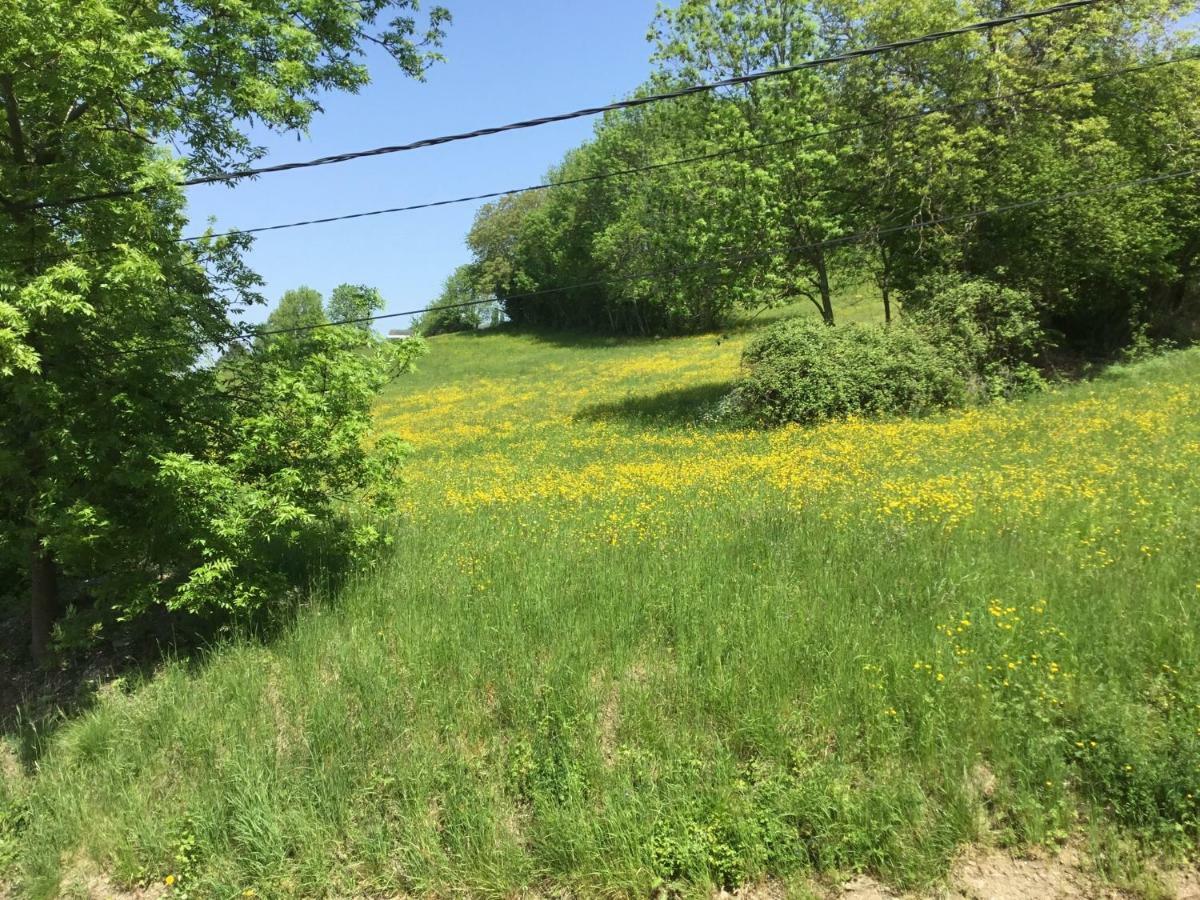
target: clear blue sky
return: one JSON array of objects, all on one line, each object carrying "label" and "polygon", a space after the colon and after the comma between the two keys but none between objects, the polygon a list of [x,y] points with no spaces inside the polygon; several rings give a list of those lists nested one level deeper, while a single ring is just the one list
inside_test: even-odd
[{"label": "clear blue sky", "polygon": [[[285,162],[461,131],[612,101],[626,95],[649,75],[650,48],[644,37],[654,15],[655,0],[607,0],[603,4],[552,0],[441,0],[455,16],[443,49],[447,61],[434,67],[423,84],[404,77],[384,54],[369,57],[373,83],[356,95],[329,95],[306,137],[263,135],[269,162]],[[195,227],[214,215],[221,229],[255,226],[500,190],[537,183],[564,152],[590,135],[595,120],[584,119],[445,146],[264,177],[237,185],[189,188],[189,211]],[[326,295],[341,282],[366,283],[382,290],[389,312],[418,308],[436,296],[446,275],[470,257],[463,242],[478,204],[461,205],[258,235],[248,262],[266,281],[265,293],[272,302],[291,286],[310,285]],[[399,328],[405,319],[380,324]]]}]

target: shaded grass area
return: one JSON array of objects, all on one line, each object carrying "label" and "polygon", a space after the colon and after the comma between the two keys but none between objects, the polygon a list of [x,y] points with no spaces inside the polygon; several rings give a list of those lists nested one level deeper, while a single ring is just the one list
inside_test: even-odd
[{"label": "shaded grass area", "polygon": [[620,400],[584,405],[576,415],[576,419],[597,421],[616,420],[625,420],[636,423],[672,424],[692,424],[704,418],[733,387],[733,381],[716,381],[688,387],[670,389],[654,394],[631,394]]},{"label": "shaded grass area", "polygon": [[856,423],[765,432],[698,427],[696,412],[736,373],[741,337],[580,344],[498,333],[438,338],[421,373],[396,387],[381,406],[379,422],[415,445],[395,548],[381,567],[303,612],[294,628],[270,643],[233,642],[198,668],[171,662],[146,684],[114,685],[53,737],[33,775],[0,766],[0,865],[34,898],[66,893],[82,860],[126,884],[176,878],[174,891],[192,896],[511,895],[518,893],[643,896],[660,887],[695,897],[754,880],[867,869],[900,886],[936,880],[962,843],[1054,844],[1081,830],[1104,854],[1110,877],[1128,876],[1140,854],[1194,854],[1200,808],[1200,567],[1200,352],[1177,353],[1030,401],[913,422]]},{"label": "shaded grass area", "polygon": [[[184,613],[154,610],[139,620],[115,624],[113,614],[100,618],[84,592],[67,582],[64,592],[71,601],[57,633],[59,643],[46,667],[34,666],[29,657],[30,624],[26,607],[28,586],[16,582],[11,589],[23,592],[7,599],[0,615],[0,766],[34,775],[43,752],[54,746],[55,733],[95,707],[99,699],[117,683],[133,686],[152,680],[163,661],[185,654],[196,671],[203,666],[208,647],[218,647],[215,624]],[[107,625],[101,637],[83,638],[97,620]]]}]

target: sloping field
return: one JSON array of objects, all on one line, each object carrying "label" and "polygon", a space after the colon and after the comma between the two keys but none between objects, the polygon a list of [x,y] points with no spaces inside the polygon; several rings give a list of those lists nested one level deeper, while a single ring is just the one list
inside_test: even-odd
[{"label": "sloping field", "polygon": [[0,861],[31,896],[54,896],[103,873],[111,885],[174,883],[167,892],[186,896],[647,895],[660,888],[698,896],[766,880],[801,897],[812,879],[861,871],[897,886],[935,883],[964,846],[1075,847],[1114,882],[1154,890],[1141,860],[1195,855],[1200,808],[1200,351],[1178,353],[1024,402],[922,420],[747,432],[705,422],[735,373],[745,335],[632,342],[543,338],[503,333],[437,338],[419,374],[396,385],[379,409],[380,428],[404,435],[414,447],[394,551],[379,569],[303,613],[293,631],[267,644],[234,643],[195,665],[167,665],[151,682],[105,689],[93,710],[61,728],[34,767],[5,766]]}]

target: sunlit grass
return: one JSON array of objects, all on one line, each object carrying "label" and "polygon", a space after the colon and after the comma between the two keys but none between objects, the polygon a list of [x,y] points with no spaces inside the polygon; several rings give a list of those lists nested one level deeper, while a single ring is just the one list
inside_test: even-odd
[{"label": "sunlit grass", "polygon": [[95,710],[60,730],[33,776],[5,775],[0,853],[32,896],[51,896],[96,869],[122,884],[176,877],[172,890],[198,896],[556,895],[647,895],[661,885],[702,897],[718,886],[865,868],[901,885],[935,880],[963,843],[1052,844],[1083,834],[1113,877],[1125,875],[1139,853],[1195,853],[1200,790],[1200,557],[1200,352],[1180,353],[1038,398],[917,421],[849,422],[768,432],[729,429],[704,418],[734,377],[748,331],[721,336],[625,341],[499,333],[436,338],[420,373],[397,384],[380,403],[379,424],[413,444],[395,549],[381,569],[304,613],[292,632],[269,644],[236,643],[197,668],[172,664],[147,685],[106,691]]}]

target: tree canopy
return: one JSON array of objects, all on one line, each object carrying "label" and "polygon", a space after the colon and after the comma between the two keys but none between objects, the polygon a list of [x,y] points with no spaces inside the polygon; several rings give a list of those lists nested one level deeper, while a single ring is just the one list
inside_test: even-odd
[{"label": "tree canopy", "polygon": [[464,265],[457,268],[445,281],[442,292],[434,303],[414,324],[417,333],[428,336],[450,332],[467,331],[498,323],[501,315],[498,306],[479,286],[479,274],[473,265]]},{"label": "tree canopy", "polygon": [[372,324],[366,320],[384,308],[384,301],[378,290],[369,286],[360,284],[341,284],[334,289],[328,302],[326,310],[329,320],[335,322],[353,322],[362,330],[369,330]]},{"label": "tree canopy", "polygon": [[269,315],[264,326],[264,331],[286,331],[292,329],[301,329],[323,324],[329,321],[321,294],[313,288],[306,286],[284,292],[279,302]]},{"label": "tree canopy", "polygon": [[[1197,304],[1200,206],[1193,179],[1102,189],[1195,168],[1200,146],[1200,62],[1148,65],[1195,52],[1175,25],[1189,5],[1175,0],[1140,0],[1118,7],[1102,5],[605,116],[592,139],[570,153],[546,178],[572,185],[498,200],[481,211],[468,238],[481,286],[501,299],[510,318],[531,325],[647,334],[710,329],[739,311],[799,301],[812,303],[828,323],[837,318],[833,281],[874,280],[889,318],[895,298],[918,302],[923,279],[947,273],[991,279],[1036,295],[1042,322],[1070,343],[1099,347],[1118,346],[1140,322],[1162,323]],[[974,22],[997,14],[995,4],[848,0],[786,5],[769,0],[683,0],[659,11],[650,31],[657,71],[643,91],[718,80]],[[648,166],[650,171],[597,179]]]},{"label": "tree canopy", "polygon": [[[131,7],[108,0],[5,0],[0,11],[5,37],[0,43],[0,404],[0,563],[31,587],[34,653],[44,654],[65,577],[87,594],[127,607],[152,599],[167,601],[196,577],[237,579],[241,562],[216,552],[241,510],[259,509],[257,540],[278,546],[331,511],[332,499],[366,483],[364,461],[343,481],[306,463],[317,439],[329,445],[320,452],[353,456],[368,375],[341,364],[314,372],[313,362],[349,340],[343,334],[269,343],[231,368],[206,363],[246,327],[240,317],[259,297],[259,280],[241,259],[249,241],[243,236],[180,242],[184,203],[179,178],[249,164],[266,152],[251,139],[250,125],[285,131],[304,129],[319,111],[323,92],[356,90],[369,80],[363,52],[369,43],[384,48],[409,75],[420,79],[433,60],[448,14],[439,7],[420,17],[414,0],[262,0],[232,5],[159,0]],[[109,200],[58,205],[63,198],[115,191],[135,193]],[[392,360],[371,371],[396,371],[409,361]],[[301,344],[315,352],[313,359],[288,355]]]}]

